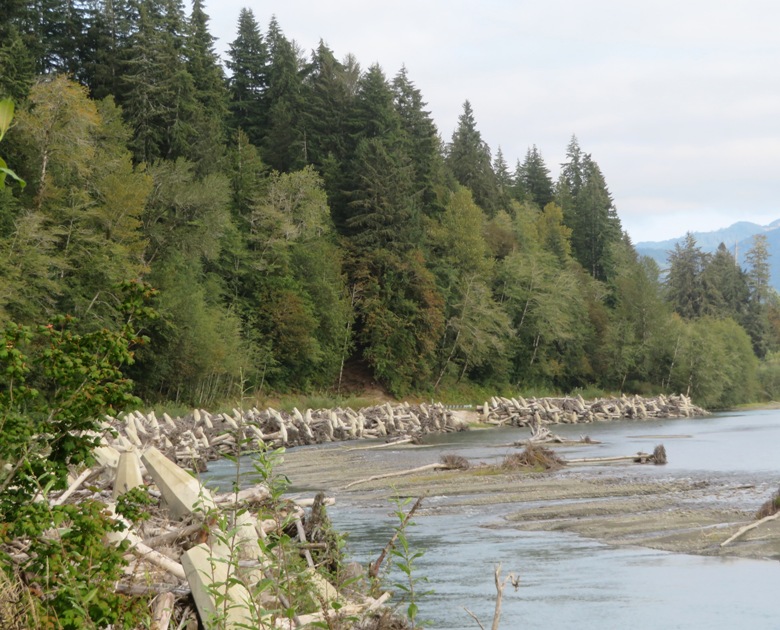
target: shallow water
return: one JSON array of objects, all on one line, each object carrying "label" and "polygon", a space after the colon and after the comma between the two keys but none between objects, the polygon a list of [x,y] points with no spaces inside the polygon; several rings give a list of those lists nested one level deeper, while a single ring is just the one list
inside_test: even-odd
[{"label": "shallow water", "polygon": [[[512,571],[521,577],[518,591],[508,586],[504,594],[501,628],[587,629],[596,628],[650,628],[765,629],[780,628],[780,601],[776,595],[780,579],[780,562],[682,555],[632,547],[612,547],[574,535],[551,532],[520,532],[507,527],[500,515],[513,511],[505,504],[493,511],[469,507],[454,514],[421,514],[407,534],[413,549],[424,551],[413,574],[430,579],[422,588],[435,591],[421,600],[420,619],[429,619],[431,629],[479,628],[463,607],[478,615],[484,627],[490,627],[495,599],[493,568],[501,561],[505,575]],[[667,466],[630,467],[632,474],[673,477],[725,477],[735,480],[780,486],[780,410],[721,414],[706,418],[623,422],[553,426],[553,433],[576,439],[583,433],[603,442],[599,445],[565,448],[566,458],[633,454],[638,451],[651,452],[656,444],[664,443],[670,461]],[[337,528],[348,534],[348,548],[354,559],[365,565],[378,555],[397,523],[392,504],[352,505],[347,497],[328,510]],[[526,438],[529,430],[507,428],[428,437],[429,448],[380,455],[408,460],[410,466],[436,461],[441,453],[457,453],[472,460],[494,461],[513,451],[512,442]],[[225,478],[230,466],[215,466],[209,476]],[[430,498],[426,505],[434,508],[438,499]],[[393,572],[391,582],[400,578]]]},{"label": "shallow water", "polygon": [[[434,591],[420,602],[420,619],[430,620],[430,629],[478,628],[464,607],[476,614],[486,628],[491,626],[495,600],[494,567],[501,561],[504,577],[511,571],[521,578],[518,591],[508,584],[503,599],[501,629],[540,628],[551,630],[574,628],[706,628],[711,629],[778,628],[777,586],[780,582],[780,563],[672,554],[639,548],[613,548],[585,538],[560,533],[530,533],[480,527],[482,515],[421,516],[407,534],[413,549],[425,550],[413,574],[429,578],[420,588]],[[397,522],[393,517],[377,520],[376,511],[332,508],[330,513],[337,528],[350,532],[348,546],[355,560],[365,565],[376,557]],[[391,583],[402,578],[397,571],[390,574]]]}]

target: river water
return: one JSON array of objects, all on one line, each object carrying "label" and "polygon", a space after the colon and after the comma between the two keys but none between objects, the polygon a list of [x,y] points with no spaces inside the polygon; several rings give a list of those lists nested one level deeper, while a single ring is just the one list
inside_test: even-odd
[{"label": "river water", "polygon": [[[676,554],[636,547],[613,547],[572,534],[516,531],[502,518],[512,507],[503,505],[492,510],[483,506],[448,513],[429,510],[414,519],[415,525],[406,532],[412,549],[425,552],[415,563],[414,576],[429,579],[418,588],[433,591],[421,599],[419,619],[428,620],[428,628],[453,630],[479,627],[463,608],[475,614],[486,628],[490,628],[495,600],[494,568],[500,561],[505,575],[511,571],[520,577],[519,589],[507,586],[503,599],[501,628],[588,629],[643,628],[780,629],[780,562]],[[636,421],[552,427],[559,435],[575,438],[584,432],[604,444],[567,449],[567,458],[632,454],[641,450],[650,453],[655,445],[664,442],[670,460],[666,467],[632,467],[643,474],[679,478],[724,478],[740,482],[780,485],[780,410],[727,413],[699,419]],[[337,529],[348,534],[348,549],[353,559],[364,565],[376,558],[398,522],[392,504],[351,504],[347,497],[328,510]],[[498,429],[428,437],[432,449],[489,462],[504,457],[511,442],[527,437],[527,429]],[[397,571],[387,576],[390,582],[402,580]],[[429,508],[447,498],[428,498]]]}]

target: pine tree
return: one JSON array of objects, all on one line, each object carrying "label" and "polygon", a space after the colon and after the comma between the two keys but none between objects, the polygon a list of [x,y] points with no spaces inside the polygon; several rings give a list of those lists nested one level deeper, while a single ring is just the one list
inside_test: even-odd
[{"label": "pine tree", "polygon": [[707,312],[719,317],[731,317],[737,321],[741,321],[747,307],[749,299],[749,289],[746,276],[733,256],[722,242],[715,253],[708,258],[706,267],[703,271],[703,281],[707,295],[706,299],[708,304]]},{"label": "pine tree", "polygon": [[350,83],[350,77],[345,66],[336,59],[334,52],[322,40],[313,54],[309,72],[306,79],[305,118],[305,153],[307,161],[322,170],[329,158],[339,162],[347,157],[347,114],[351,109],[356,93]]},{"label": "pine tree", "polygon": [[26,99],[33,82],[34,76],[33,61],[27,48],[15,25],[11,24],[0,26],[0,70],[0,99],[9,98],[16,103],[21,103]]},{"label": "pine tree", "polygon": [[184,17],[175,3],[162,4],[154,0],[145,0],[141,6],[137,31],[131,36],[122,79],[123,97],[121,104],[133,132],[132,148],[137,161],[150,162],[160,158],[174,159],[187,153],[194,131],[192,124],[193,112],[196,108],[193,81],[182,60],[183,30]]},{"label": "pine tree", "polygon": [[420,228],[420,213],[413,185],[411,165],[402,153],[387,146],[386,142],[378,138],[371,138],[360,141],[353,162],[354,184],[348,209],[348,215],[344,217],[344,230],[353,246],[363,251],[379,248],[402,252],[420,244],[422,232]]}]

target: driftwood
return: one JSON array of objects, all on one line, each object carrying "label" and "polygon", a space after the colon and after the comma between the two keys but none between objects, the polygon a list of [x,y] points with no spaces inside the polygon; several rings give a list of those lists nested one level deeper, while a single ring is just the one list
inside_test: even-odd
[{"label": "driftwood", "polygon": [[156,599],[153,610],[151,630],[168,630],[174,610],[175,598],[173,594],[169,592],[160,594]]},{"label": "driftwood", "polygon": [[180,597],[185,597],[191,594],[191,590],[188,585],[172,584],[129,584],[121,582],[114,587],[116,592],[129,595],[157,595],[167,593],[171,593]]},{"label": "driftwood", "polygon": [[645,398],[637,396],[585,401],[581,396],[561,398],[531,398],[527,400],[520,396],[513,398],[494,397],[477,408],[484,423],[500,426],[507,425],[522,427],[538,425],[587,423],[625,419],[640,419],[701,416],[708,414],[705,410],[692,404],[690,399],[683,395],[660,396]]},{"label": "driftwood", "polygon": [[725,541],[720,544],[721,549],[739,538],[749,531],[758,527],[767,522],[780,518],[780,512],[776,512],[776,513],[765,517],[741,528],[734,534]]},{"label": "driftwood", "polygon": [[52,502],[52,505],[61,505],[91,476],[98,471],[91,469],[85,469],[79,476],[68,488],[62,495]]},{"label": "driftwood", "polygon": [[195,523],[183,528],[177,528],[164,534],[162,534],[143,540],[143,543],[149,547],[153,548],[174,543],[179,540],[186,539],[203,530],[204,526],[203,523]]},{"label": "driftwood", "polygon": [[191,414],[174,419],[163,413],[163,421],[158,421],[153,411],[147,414],[137,411],[116,417],[107,416],[103,426],[100,451],[101,463],[115,467],[119,452],[131,448],[143,449],[153,445],[167,457],[186,467],[202,471],[206,469],[206,463],[230,455],[238,455],[269,448],[297,446],[349,440],[399,438],[394,442],[379,446],[385,448],[412,441],[425,434],[460,431],[468,428],[467,422],[440,403],[414,405],[407,403],[392,405],[387,403],[358,410],[336,408],[300,411],[294,408],[291,413],[270,408],[243,410],[234,409],[232,414],[212,414],[204,410],[194,409]]},{"label": "driftwood", "polygon": [[[295,522],[297,532],[301,545],[306,545],[307,542],[305,530],[301,519],[296,517]],[[300,546],[303,553],[309,567],[309,568],[314,569],[315,565],[309,548],[305,546]]]},{"label": "driftwood", "polygon": [[443,469],[450,469],[451,467],[446,464],[440,463],[434,463],[410,469],[373,476],[357,480],[348,484],[344,488],[345,490],[357,485],[376,480],[418,473],[430,470]]},{"label": "driftwood", "polygon": [[652,454],[641,452],[636,453],[635,455],[625,456],[598,457],[588,458],[581,458],[566,460],[566,464],[590,464],[609,463],[623,461],[631,461],[642,464],[649,463],[653,463],[657,465],[662,465],[667,463],[666,452],[663,445],[657,445]]},{"label": "driftwood", "polygon": [[[512,584],[516,591],[519,586],[519,579],[511,572],[503,582],[501,576],[501,564],[499,563],[494,572],[494,579],[497,593],[496,596],[493,620],[490,630],[498,630],[500,622],[503,593],[508,583]],[[464,606],[464,609],[475,621],[480,628],[484,630],[484,627],[478,617],[471,611]]]},{"label": "driftwood", "polygon": [[365,450],[371,450],[378,449],[389,448],[400,445],[414,442],[414,437],[407,437],[405,438],[399,439],[380,444],[361,447],[353,447],[345,449],[346,451]]},{"label": "driftwood", "polygon": [[131,546],[129,551],[133,554],[137,555],[163,569],[167,571],[176,577],[182,580],[186,579],[185,571],[181,564],[175,561],[161,553],[149,547],[140,541]]}]

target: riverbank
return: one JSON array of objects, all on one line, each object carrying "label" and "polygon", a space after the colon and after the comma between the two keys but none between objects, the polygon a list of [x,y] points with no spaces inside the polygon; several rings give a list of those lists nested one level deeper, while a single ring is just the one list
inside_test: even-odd
[{"label": "riverbank", "polygon": [[[777,477],[746,482],[741,476],[725,475],[665,474],[662,466],[651,468],[626,463],[568,466],[553,472],[507,471],[476,461],[470,470],[427,471],[423,473],[365,482],[351,488],[344,488],[355,481],[436,462],[442,447],[403,445],[379,449],[364,449],[341,446],[288,451],[280,471],[289,477],[297,488],[322,490],[339,500],[355,505],[366,504],[378,505],[397,496],[428,497],[419,515],[453,513],[484,508],[486,517],[482,526],[537,531],[571,532],[613,545],[633,545],[680,553],[780,560],[780,520],[764,524],[724,548],[720,545],[742,526],[753,521],[756,510],[777,488]],[[566,458],[566,448],[557,451]],[[510,451],[505,444],[500,452]]]}]

